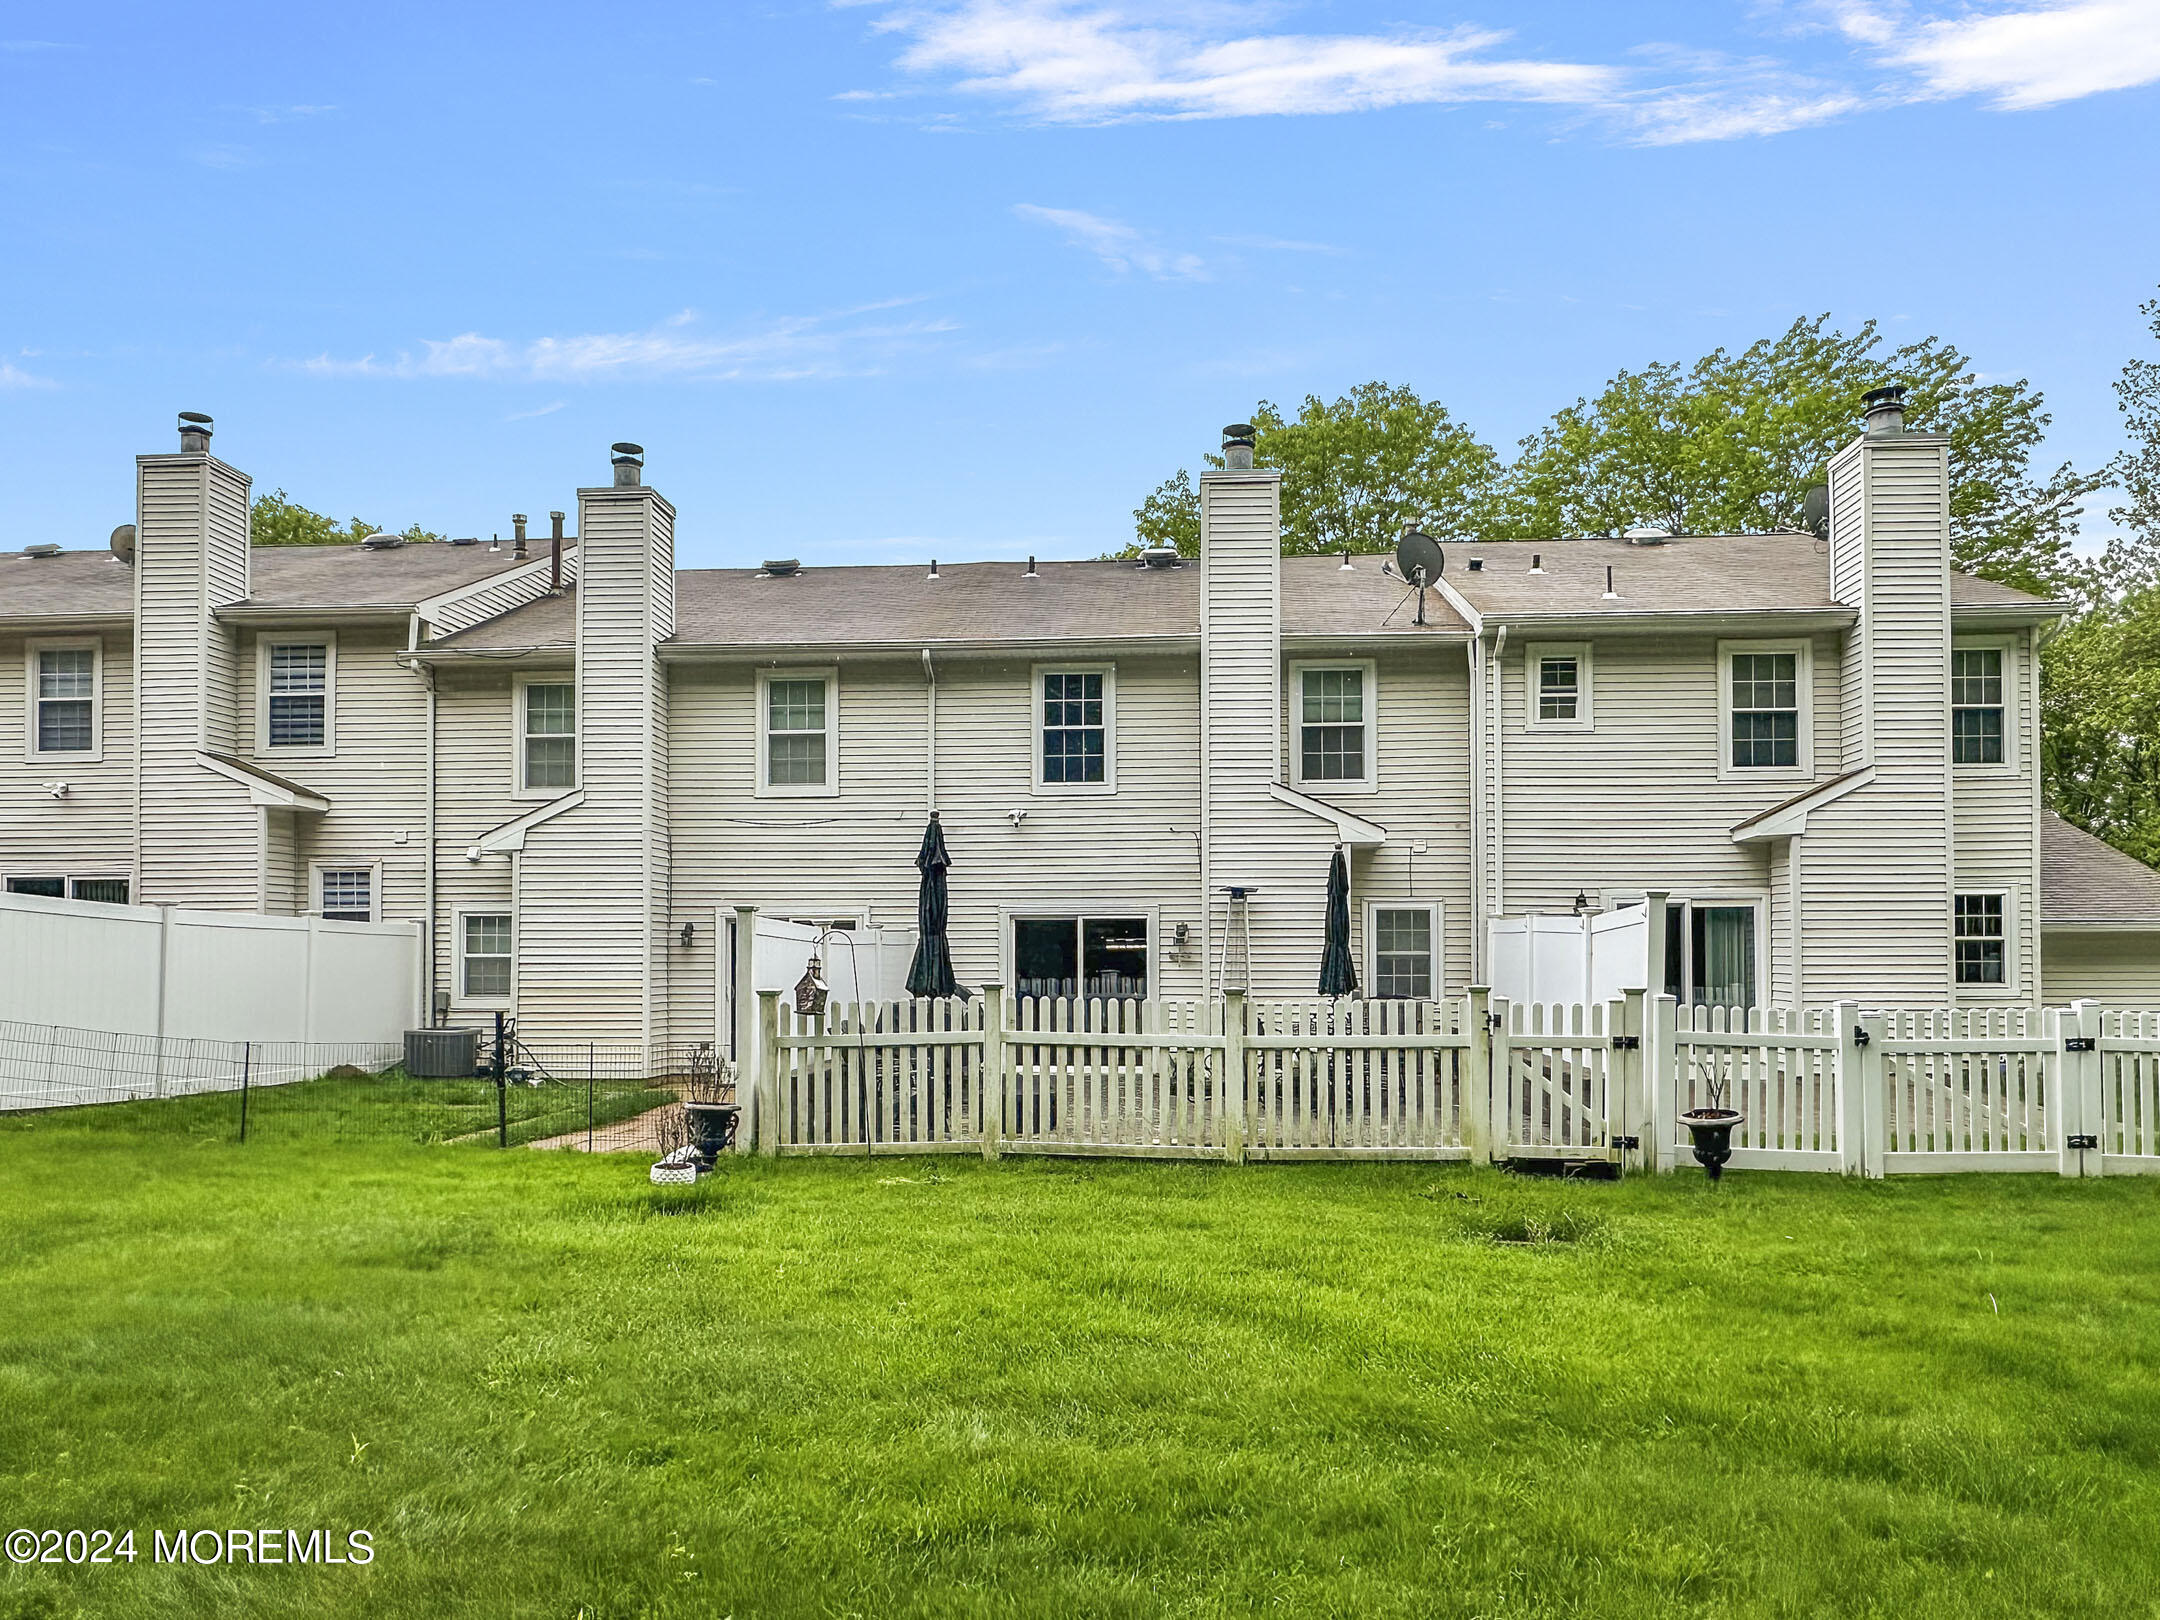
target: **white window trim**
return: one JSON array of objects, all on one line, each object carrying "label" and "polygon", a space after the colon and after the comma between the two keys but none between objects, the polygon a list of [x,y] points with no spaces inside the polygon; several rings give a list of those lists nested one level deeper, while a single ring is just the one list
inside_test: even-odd
[{"label": "white window trim", "polygon": [[[257,637],[255,682],[256,714],[255,752],[258,758],[287,760],[336,757],[336,743],[338,650],[336,632],[327,631],[302,634],[262,634]],[[321,644],[325,650],[323,744],[307,746],[271,745],[269,735],[270,693],[269,689],[270,651],[274,645],[306,645]]]},{"label": "white window trim", "polygon": [[[577,790],[582,784],[583,745],[583,715],[574,671],[534,671],[514,675],[512,683],[510,720],[512,797],[517,800],[550,801]],[[573,780],[570,785],[559,787],[530,787],[526,780],[526,689],[534,685],[567,685],[573,688]]]},{"label": "white window trim", "polygon": [[[1287,746],[1292,785],[1319,794],[1365,794],[1378,792],[1377,743],[1379,732],[1379,698],[1376,660],[1367,659],[1318,659],[1294,661],[1290,664],[1286,716],[1288,724]],[[1364,778],[1358,781],[1305,777],[1303,768],[1302,717],[1303,677],[1308,671],[1362,670],[1365,719]]]},{"label": "white window trim", "polygon": [[1162,999],[1161,979],[1162,943],[1159,905],[1152,904],[1076,903],[1068,897],[1032,903],[1001,903],[999,909],[999,953],[1001,982],[1008,987],[1017,987],[1013,924],[1016,919],[1072,920],[1077,923],[1108,918],[1140,918],[1146,920],[1148,1000]]},{"label": "white window trim", "polygon": [[1381,910],[1399,911],[1424,910],[1430,914],[1432,1000],[1444,997],[1445,962],[1444,903],[1437,900],[1368,897],[1364,903],[1365,970],[1362,993],[1370,999],[1383,999],[1378,995],[1377,942],[1376,913]]},{"label": "white window trim", "polygon": [[23,870],[0,873],[0,894],[14,892],[6,886],[18,880],[60,881],[63,886],[63,898],[75,900],[74,888],[77,883],[92,881],[118,881],[128,883],[131,905],[137,889],[132,871],[91,869],[64,872]]},{"label": "white window trim", "polygon": [[[759,669],[755,686],[755,795],[762,797],[838,797],[840,790],[841,742],[839,673],[836,666],[782,667]],[[769,779],[769,687],[774,680],[802,680],[816,678],[825,681],[826,697],[827,780],[821,784],[770,784]]]},{"label": "white window trim", "polygon": [[[2019,699],[2024,691],[2016,635],[1955,635],[1952,640],[1952,650],[1998,650],[2002,655],[2003,687],[2003,761],[1993,764],[1953,764],[1953,768],[1960,778],[2014,777],[2020,770],[2019,737],[2022,729]],[[1954,719],[1946,719],[1946,749],[1954,746]],[[1947,715],[1955,716],[1954,686]],[[1954,678],[1954,658],[1951,671],[1946,672],[1946,680]]]},{"label": "white window trim", "polygon": [[[1030,679],[1031,792],[1039,796],[1098,796],[1115,793],[1117,770],[1116,679],[1114,663],[1048,663],[1031,666]],[[1104,781],[1098,783],[1052,783],[1044,781],[1044,678],[1051,674],[1097,674],[1103,678]]]},{"label": "white window trim", "polygon": [[[1718,778],[1725,781],[1762,782],[1803,782],[1815,779],[1812,717],[1814,690],[1811,641],[1804,639],[1721,641],[1717,644],[1718,712]],[[1732,764],[1733,657],[1750,654],[1796,654],[1797,764],[1792,767],[1739,767]]]},{"label": "white window trim", "polygon": [[[1593,706],[1594,672],[1591,642],[1551,642],[1525,644],[1525,728],[1534,731],[1563,732],[1590,732],[1595,730]],[[1547,720],[1540,717],[1540,685],[1542,660],[1553,657],[1574,658],[1577,666],[1577,717],[1572,720]]]},{"label": "white window trim", "polygon": [[371,923],[383,921],[382,863],[378,860],[325,858],[310,860],[308,867],[308,905],[304,908],[305,914],[319,917],[323,915],[322,876],[326,870],[350,871],[365,870],[370,872]]},{"label": "white window trim", "polygon": [[[97,763],[103,760],[103,658],[101,637],[36,637],[26,639],[24,657],[25,683],[25,724],[24,757],[27,763]],[[91,747],[86,750],[41,750],[38,746],[38,664],[41,651],[91,650],[93,654],[91,701]]]},{"label": "white window trim", "polygon": [[[1954,885],[1949,925],[1949,974],[1953,998],[1959,1001],[2022,1000],[2020,992],[2021,974],[2019,890],[2006,884],[1961,885]],[[1999,896],[2003,903],[2004,981],[1999,985],[1960,982],[1956,976],[1956,926],[1955,899],[1962,896]]]},{"label": "white window trim", "polygon": [[[450,966],[453,1008],[469,1010],[512,1010],[515,1005],[518,970],[519,927],[516,906],[506,901],[494,904],[478,903],[454,907]],[[465,925],[467,916],[509,916],[511,943],[510,959],[511,993],[504,996],[472,996],[465,993]]]}]

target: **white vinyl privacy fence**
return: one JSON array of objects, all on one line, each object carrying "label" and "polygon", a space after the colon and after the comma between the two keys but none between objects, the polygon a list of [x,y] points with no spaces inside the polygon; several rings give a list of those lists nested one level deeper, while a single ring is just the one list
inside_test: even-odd
[{"label": "white vinyl privacy fence", "polygon": [[1698,1009],[1635,991],[1602,1004],[1514,1004],[1477,989],[1454,1001],[1252,1001],[1234,992],[1219,1002],[1014,1000],[993,985],[967,1000],[829,1004],[821,1016],[804,1016],[762,991],[745,1138],[763,1153],[982,1152],[1250,1158],[1566,1159],[1670,1170],[1693,1162],[1682,1113],[1711,1105],[1738,1110],[1731,1166],[1871,1175],[2012,1169],[2074,1175],[2160,1171],[2160,1013],[2103,1013],[2096,1007],[1865,1012],[1852,1003],[1809,1009]]}]

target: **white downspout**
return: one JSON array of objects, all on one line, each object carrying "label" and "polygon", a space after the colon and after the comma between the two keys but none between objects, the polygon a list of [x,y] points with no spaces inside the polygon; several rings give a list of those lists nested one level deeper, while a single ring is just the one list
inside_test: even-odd
[{"label": "white downspout", "polygon": [[934,814],[937,809],[936,782],[937,749],[936,742],[937,708],[937,685],[934,665],[929,647],[921,649],[921,659],[926,681],[926,790],[927,810]]},{"label": "white downspout", "polygon": [[1505,675],[1504,652],[1510,628],[1504,623],[1497,627],[1493,656],[1487,682],[1491,695],[1491,726],[1488,743],[1492,800],[1490,823],[1492,843],[1492,870],[1489,909],[1491,916],[1504,915],[1504,697]]}]

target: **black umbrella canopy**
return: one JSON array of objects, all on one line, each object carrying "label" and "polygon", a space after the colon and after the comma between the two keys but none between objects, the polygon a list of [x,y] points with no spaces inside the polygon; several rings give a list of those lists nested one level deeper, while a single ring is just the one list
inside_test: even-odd
[{"label": "black umbrella canopy", "polygon": [[918,943],[905,988],[915,997],[952,997],[962,994],[951,964],[947,935],[949,904],[946,873],[951,864],[937,812],[933,810],[915,863],[921,873],[918,896]]},{"label": "black umbrella canopy", "polygon": [[1331,997],[1355,994],[1359,986],[1350,944],[1349,881],[1346,858],[1340,845],[1332,855],[1326,895],[1325,944],[1319,977],[1319,994]]}]

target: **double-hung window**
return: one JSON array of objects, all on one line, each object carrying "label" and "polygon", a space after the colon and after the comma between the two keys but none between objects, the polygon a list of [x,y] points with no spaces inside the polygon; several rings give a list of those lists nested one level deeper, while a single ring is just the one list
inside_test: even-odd
[{"label": "double-hung window", "polygon": [[375,898],[376,876],[373,866],[325,866],[317,867],[318,911],[324,919],[357,922],[375,921]]},{"label": "double-hung window", "polygon": [[328,752],[332,745],[335,645],[326,639],[264,641],[258,670],[263,692],[261,742],[266,751],[297,750]]},{"label": "double-hung window", "polygon": [[1527,723],[1531,730],[1588,730],[1592,728],[1591,653],[1588,643],[1532,645],[1526,649]]},{"label": "double-hung window", "polygon": [[1036,787],[1047,791],[1111,791],[1115,787],[1114,673],[1107,667],[1044,669],[1035,671],[1037,714],[1036,741]]},{"label": "double-hung window", "polygon": [[1367,908],[1371,996],[1382,999],[1432,1000],[1438,979],[1437,964],[1440,939],[1439,908],[1435,903],[1393,904],[1374,902]]},{"label": "double-hung window", "polygon": [[833,671],[781,671],[759,672],[758,793],[780,795],[832,795],[837,793],[837,677]]},{"label": "double-hung window", "polygon": [[1731,775],[1764,772],[1804,773],[1811,761],[1810,716],[1808,704],[1809,658],[1805,644],[1727,643],[1720,648],[1722,771]]},{"label": "double-hung window", "polygon": [[95,643],[33,643],[29,644],[27,673],[31,707],[28,724],[29,754],[34,757],[65,756],[81,759],[95,758],[99,748],[99,646]]},{"label": "double-hung window", "polygon": [[551,680],[532,680],[519,686],[517,704],[519,788],[528,793],[543,793],[574,787],[577,769],[576,694],[574,683]]},{"label": "double-hung window", "polygon": [[1374,787],[1374,665],[1366,663],[1339,665],[1298,665],[1292,667],[1292,700],[1296,726],[1294,756],[1299,784],[1332,789],[1362,790]]},{"label": "double-hung window", "polygon": [[2005,652],[2001,646],[1955,647],[1952,652],[1952,763],[1959,765],[1998,765],[2005,762]]},{"label": "double-hung window", "polygon": [[512,993],[512,917],[506,912],[463,912],[459,919],[459,976],[462,998],[477,1001],[506,1001]]},{"label": "double-hung window", "polygon": [[2008,968],[2005,895],[1998,893],[1962,893],[1954,896],[1954,930],[1955,980],[1961,986],[2005,986],[2008,982]]}]

